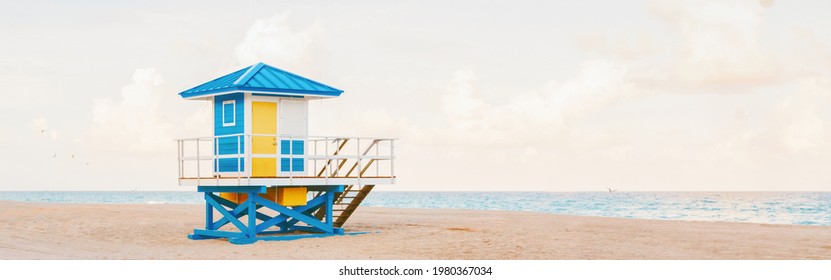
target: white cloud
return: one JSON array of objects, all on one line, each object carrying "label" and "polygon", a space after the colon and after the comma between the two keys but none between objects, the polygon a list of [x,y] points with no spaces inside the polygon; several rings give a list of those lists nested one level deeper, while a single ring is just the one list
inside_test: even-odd
[{"label": "white cloud", "polygon": [[165,120],[161,108],[162,92],[158,87],[163,83],[162,76],[153,68],[135,69],[132,83],[121,88],[120,98],[111,98],[95,99],[93,105],[93,118],[94,124],[90,141],[96,149],[142,152],[166,151],[175,146],[171,144],[172,138],[171,133],[172,125]]},{"label": "white cloud", "polygon": [[642,32],[635,32],[617,35],[611,34],[604,32],[590,32],[588,33],[579,35],[576,39],[576,43],[579,48],[583,50],[625,59],[637,59],[652,55],[658,51],[652,38],[648,33]]},{"label": "white cloud", "polygon": [[806,78],[801,81],[799,91],[791,95],[776,108],[775,115],[780,136],[785,147],[794,152],[805,152],[814,153],[831,151],[831,143],[825,136],[825,125],[821,110],[831,103],[831,80],[827,77],[820,78]]},{"label": "white cloud", "polygon": [[447,89],[447,94],[443,95],[441,106],[443,112],[449,119],[452,125],[462,128],[469,127],[476,124],[470,120],[477,120],[482,117],[482,111],[487,109],[484,102],[475,96],[474,73],[469,71],[457,71],[454,76]]},{"label": "white cloud", "polygon": [[636,88],[628,79],[628,69],[624,65],[605,60],[594,60],[583,63],[574,79],[564,82],[550,81],[539,89],[507,99],[499,99],[499,104],[489,104],[476,94],[476,87],[472,71],[458,71],[447,88],[446,94],[442,96],[442,111],[447,119],[448,127],[446,132],[440,133],[454,139],[458,145],[506,145],[510,143],[538,143],[547,141],[559,134],[567,132],[570,128],[570,123],[598,110],[612,106],[627,99],[636,97],[646,93]]},{"label": "white cloud", "polygon": [[674,1],[653,1],[650,6],[652,11],[669,24],[671,33],[676,34],[680,40],[677,44],[674,64],[676,79],[684,82],[704,84],[754,84],[767,83],[781,77],[777,58],[760,44],[759,37],[760,31],[765,21],[765,9],[770,4],[754,0],[712,0],[700,1],[696,0]]},{"label": "white cloud", "polygon": [[292,29],[288,23],[290,12],[286,11],[266,19],[260,19],[254,22],[248,30],[244,39],[234,50],[234,57],[239,65],[248,65],[259,62],[265,62],[285,68],[306,70],[308,62],[317,60],[320,54],[318,43],[320,42],[322,29],[320,25],[314,24],[304,29],[298,30]]}]

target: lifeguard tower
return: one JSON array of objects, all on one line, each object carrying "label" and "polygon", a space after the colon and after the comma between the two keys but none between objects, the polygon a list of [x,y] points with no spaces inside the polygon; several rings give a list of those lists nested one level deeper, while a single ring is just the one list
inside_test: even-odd
[{"label": "lifeguard tower", "polygon": [[190,239],[228,238],[231,243],[246,244],[262,240],[286,240],[347,234],[342,227],[373,188],[380,184],[394,184],[394,139],[308,135],[308,101],[338,97],[343,91],[280,69],[262,63],[258,63],[178,93],[184,99],[210,101],[213,108],[213,136],[183,139],[178,140],[179,186],[197,186],[198,192],[203,193],[206,207],[204,228],[195,229]]}]

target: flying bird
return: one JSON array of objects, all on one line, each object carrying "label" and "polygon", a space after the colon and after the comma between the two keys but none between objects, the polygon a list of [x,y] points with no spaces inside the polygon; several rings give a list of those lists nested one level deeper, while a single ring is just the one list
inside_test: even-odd
[{"label": "flying bird", "polygon": [[616,189],[612,189],[608,187],[607,188],[609,192],[615,192],[618,190]]},{"label": "flying bird", "polygon": [[43,129],[41,131],[42,134],[46,132],[45,131],[47,130]]}]

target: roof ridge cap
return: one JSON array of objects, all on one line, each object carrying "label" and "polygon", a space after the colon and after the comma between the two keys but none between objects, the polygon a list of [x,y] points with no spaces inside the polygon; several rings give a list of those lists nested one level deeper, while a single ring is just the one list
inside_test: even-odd
[{"label": "roof ridge cap", "polygon": [[235,86],[244,85],[263,67],[264,63],[260,62],[257,63],[252,65],[251,65],[247,71],[242,75],[231,85]]}]

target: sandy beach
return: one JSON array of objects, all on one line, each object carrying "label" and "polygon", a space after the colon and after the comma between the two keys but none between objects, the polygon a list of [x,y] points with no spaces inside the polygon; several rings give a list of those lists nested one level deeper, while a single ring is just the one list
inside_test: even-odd
[{"label": "sandy beach", "polygon": [[204,205],[67,204],[27,203],[3,201],[0,205],[0,259],[831,259],[831,227],[714,222],[668,221],[571,216],[524,212],[429,209],[361,208],[345,226],[348,231],[366,231],[370,234],[274,242],[261,241],[251,245],[234,245],[222,240],[189,241],[185,236],[203,223]]}]

